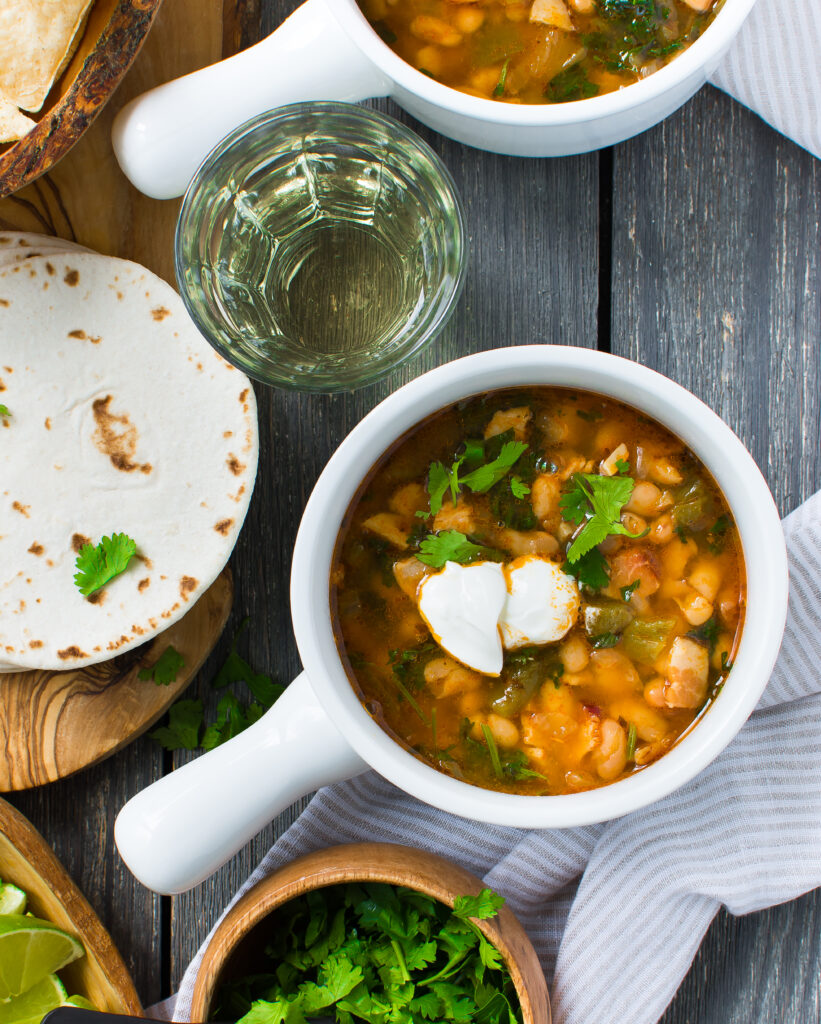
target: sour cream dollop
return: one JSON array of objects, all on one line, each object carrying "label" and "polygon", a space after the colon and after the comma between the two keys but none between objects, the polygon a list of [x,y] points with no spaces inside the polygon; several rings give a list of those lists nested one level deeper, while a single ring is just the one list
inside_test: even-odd
[{"label": "sour cream dollop", "polygon": [[476,671],[489,676],[499,676],[503,666],[503,650],[499,626],[499,620],[507,595],[506,581],[502,568],[498,563],[480,562],[465,566],[449,561],[442,571],[423,580],[418,591],[419,610],[437,643],[454,658]]},{"label": "sour cream dollop", "polygon": [[539,556],[532,555],[520,557],[505,567],[507,596],[499,620],[503,644],[508,650],[530,645],[543,645],[559,641],[570,631],[578,616],[580,605],[580,596],[575,580],[563,572],[557,564]]}]

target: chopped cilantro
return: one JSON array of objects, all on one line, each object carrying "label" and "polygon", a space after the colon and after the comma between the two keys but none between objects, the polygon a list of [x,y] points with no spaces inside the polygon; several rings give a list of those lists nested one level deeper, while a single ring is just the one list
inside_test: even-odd
[{"label": "chopped cilantro", "polygon": [[575,562],[612,534],[619,534],[635,539],[644,535],[648,530],[633,535],[620,521],[621,509],[629,501],[635,483],[632,478],[618,475],[609,477],[591,474],[575,474],[573,478],[574,487],[561,498],[560,507],[563,518],[578,525],[584,524],[567,553],[568,562]]},{"label": "chopped cilantro", "polygon": [[720,667],[722,672],[729,672],[732,667],[732,662],[729,660],[727,651],[722,651],[721,658],[721,663]]},{"label": "chopped cilantro", "polygon": [[530,493],[531,488],[525,484],[519,476],[513,475],[510,482],[510,488],[513,495],[518,499],[523,499]]},{"label": "chopped cilantro", "polygon": [[588,422],[595,422],[600,420],[603,418],[603,414],[600,410],[593,409],[586,411],[577,408],[576,413],[578,417]]},{"label": "chopped cilantro", "polygon": [[4,404],[0,404],[0,417],[8,418],[12,415],[8,408]]},{"label": "chopped cilantro", "polygon": [[718,554],[723,550],[724,544],[724,536],[731,524],[729,518],[725,515],[721,515],[707,532],[706,538],[708,547],[713,554]]},{"label": "chopped cilantro", "polygon": [[703,624],[695,629],[690,631],[687,635],[695,639],[707,647],[710,654],[714,652],[718,637],[719,629],[715,616],[712,616]]},{"label": "chopped cilantro", "polygon": [[492,733],[488,725],[483,723],[481,727],[489,752],[491,761],[496,777],[502,779],[502,768],[497,747]]},{"label": "chopped cilantro", "polygon": [[641,579],[635,579],[632,583],[620,588],[621,597],[624,602],[629,602],[633,593],[641,586]]},{"label": "chopped cilantro", "polygon": [[473,543],[460,531],[450,530],[429,535],[421,542],[419,551],[416,556],[422,563],[434,568],[441,568],[449,561],[465,564],[477,559],[501,560],[503,556],[495,549]]},{"label": "chopped cilantro", "polygon": [[595,636],[590,639],[591,646],[597,649],[604,649],[613,647],[617,645],[621,639],[619,635],[611,632],[606,632]]},{"label": "chopped cilantro", "polygon": [[551,102],[560,103],[590,98],[599,94],[599,87],[594,83],[590,81],[584,68],[579,65],[575,65],[557,74],[548,84],[545,90],[545,96]]},{"label": "chopped cilantro", "polygon": [[83,596],[87,597],[99,590],[112,579],[124,572],[136,551],[136,542],[124,533],[115,533],[110,536],[104,536],[96,546],[89,543],[83,546],[77,555],[75,566],[77,570],[73,580]]},{"label": "chopped cilantro", "polygon": [[163,652],[152,666],[140,669],[137,677],[141,680],[153,680],[155,684],[167,686],[176,680],[179,670],[185,665],[185,658],[170,644]]},{"label": "chopped cilantro", "polygon": [[616,467],[619,474],[624,475],[628,474],[630,469],[629,461],[622,459],[616,459]]}]

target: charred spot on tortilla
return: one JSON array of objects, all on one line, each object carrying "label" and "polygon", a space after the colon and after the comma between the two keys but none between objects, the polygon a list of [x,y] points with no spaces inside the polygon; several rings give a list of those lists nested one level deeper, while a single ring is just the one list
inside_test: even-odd
[{"label": "charred spot on tortilla", "polygon": [[19,502],[15,500],[12,504],[12,508],[19,513],[27,518],[30,518],[29,513],[30,505],[24,505]]},{"label": "charred spot on tortilla", "polygon": [[64,283],[70,287],[75,287],[79,282],[80,274],[76,269],[69,269],[64,276]]},{"label": "charred spot on tortilla", "polygon": [[72,550],[78,554],[83,547],[91,545],[91,540],[90,538],[78,533],[74,533],[72,536],[71,542]]},{"label": "charred spot on tortilla", "polygon": [[93,605],[102,605],[106,598],[106,591],[103,589],[95,591],[86,598],[87,602]]},{"label": "charred spot on tortilla", "polygon": [[228,534],[233,523],[233,519],[228,518],[222,520],[215,524],[214,529],[224,537]]},{"label": "charred spot on tortilla", "polygon": [[230,471],[233,475],[238,476],[242,474],[246,468],[245,464],[241,463],[233,453],[229,453],[229,458],[225,461]]},{"label": "charred spot on tortilla", "polygon": [[45,268],[47,272],[50,276],[54,276],[56,274],[56,270],[54,266],[49,262],[45,262]]},{"label": "charred spot on tortilla", "polygon": [[35,541],[28,549],[28,553],[30,553],[36,556],[40,556],[44,553],[45,549],[41,543]]},{"label": "charred spot on tortilla", "polygon": [[72,645],[64,649],[58,650],[57,653],[58,657],[62,660],[67,660],[73,658],[85,658],[89,656],[76,645]]},{"label": "charred spot on tortilla", "polygon": [[247,400],[249,389],[246,388],[240,393],[239,398],[239,403],[243,403]]},{"label": "charred spot on tortilla", "polygon": [[192,577],[183,575],[180,580],[180,594],[183,599],[187,600],[188,594],[195,590],[198,584],[198,580]]},{"label": "charred spot on tortilla", "polygon": [[39,640],[31,640],[29,643],[29,647],[32,649],[38,649],[43,647],[43,642]]},{"label": "charred spot on tortilla", "polygon": [[47,417],[44,422],[45,428],[47,430],[51,430],[51,418]]},{"label": "charred spot on tortilla", "polygon": [[171,315],[171,311],[164,307],[160,306],[151,310],[151,314],[153,319],[158,322],[163,321],[166,317]]},{"label": "charred spot on tortilla", "polygon": [[135,469],[146,474],[152,471],[151,463],[140,464],[135,458],[139,436],[136,426],[132,424],[127,414],[112,413],[109,408],[112,398],[110,394],[104,398],[95,399],[92,405],[93,414],[97,426],[93,438],[96,448],[104,455],[108,457],[114,467],[121,472],[132,473]]},{"label": "charred spot on tortilla", "polygon": [[10,304],[9,300],[0,298],[0,307],[7,308]]},{"label": "charred spot on tortilla", "polygon": [[88,336],[84,330],[80,329],[76,329],[68,332],[68,337],[77,339],[82,340],[86,340]]},{"label": "charred spot on tortilla", "polygon": [[140,580],[137,585],[137,589],[141,592],[145,590],[150,584],[150,579],[151,578],[147,577]]},{"label": "charred spot on tortilla", "polygon": [[6,391],[6,387],[1,378],[0,380],[0,392]]}]

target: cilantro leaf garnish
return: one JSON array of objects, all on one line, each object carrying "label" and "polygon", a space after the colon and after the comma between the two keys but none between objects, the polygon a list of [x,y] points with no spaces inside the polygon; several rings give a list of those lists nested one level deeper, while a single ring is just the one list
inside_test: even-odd
[{"label": "cilantro leaf garnish", "polygon": [[622,637],[611,632],[606,632],[590,638],[590,642],[591,646],[596,649],[604,649],[613,647],[617,645]]},{"label": "cilantro leaf garnish", "polygon": [[434,568],[441,568],[449,561],[465,564],[481,557],[491,560],[498,560],[503,556],[495,549],[474,543],[468,539],[466,535],[456,530],[450,530],[427,536],[421,543],[416,558],[424,564]]},{"label": "cilantro leaf garnish", "polygon": [[578,526],[584,524],[569,549],[567,555],[568,562],[572,564],[585,555],[612,534],[619,534],[635,539],[645,535],[647,530],[633,534],[620,521],[622,508],[629,500],[634,487],[634,479],[619,475],[609,477],[591,474],[575,474],[573,478],[573,488],[559,500],[562,517]]},{"label": "cilantro leaf garnish", "polygon": [[476,493],[484,493],[501,480],[508,473],[528,447],[525,442],[509,441],[503,445],[499,454],[494,460],[479,467],[460,479],[460,483]]},{"label": "cilantro leaf garnish", "polygon": [[[457,504],[460,491],[464,486],[475,493],[485,493],[506,476],[527,448],[526,443],[509,440],[502,444],[497,456],[484,464],[474,465],[482,458],[487,457],[484,442],[466,441],[464,453],[452,463],[449,469],[440,462],[431,463],[428,474],[429,511],[415,513],[423,519],[436,515],[441,509],[445,495],[449,489],[452,503]],[[459,474],[463,464],[474,467],[464,475]],[[523,497],[527,490],[516,497]]]},{"label": "cilantro leaf garnish", "polygon": [[185,665],[185,659],[173,646],[169,645],[152,666],[140,669],[137,676],[141,680],[153,680],[156,685],[168,686],[176,680],[179,670]]},{"label": "cilantro leaf garnish", "polygon": [[597,548],[593,548],[586,554],[577,559],[573,564],[566,562],[562,568],[565,573],[576,577],[580,586],[589,591],[596,591],[607,587],[609,581],[608,564],[604,556]]},{"label": "cilantro leaf garnish", "polygon": [[0,404],[0,417],[8,418],[12,415],[8,408],[4,404]]},{"label": "cilantro leaf garnish", "polygon": [[109,536],[104,536],[98,545],[87,544],[82,547],[77,555],[75,566],[78,571],[73,580],[83,596],[87,597],[100,589],[113,578],[124,572],[136,551],[136,542],[124,533],[116,533]]},{"label": "cilantro leaf garnish", "polygon": [[167,724],[153,731],[150,736],[169,751],[183,750],[195,750],[199,745],[199,740],[203,719],[203,705],[201,699],[181,700],[173,704],[169,711]]},{"label": "cilantro leaf garnish", "polygon": [[617,470],[620,475],[625,475],[629,473],[630,468],[629,461],[622,459],[616,459],[616,466]]},{"label": "cilantro leaf garnish", "polygon": [[641,586],[641,579],[637,579],[625,586],[620,588],[620,591],[622,599],[625,603],[629,602],[633,593]]},{"label": "cilantro leaf garnish", "polygon": [[688,632],[687,636],[691,637],[706,646],[711,656],[715,649],[718,637],[719,629],[718,623],[714,615],[700,626]]}]

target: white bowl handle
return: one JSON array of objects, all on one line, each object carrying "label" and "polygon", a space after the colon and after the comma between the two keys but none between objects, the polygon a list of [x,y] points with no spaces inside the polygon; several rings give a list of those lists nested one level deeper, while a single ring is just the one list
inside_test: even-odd
[{"label": "white bowl handle", "polygon": [[348,37],[332,14],[332,0],[307,0],[270,36],[236,56],[156,88],[134,99],[118,114],[111,133],[114,150],[122,170],[137,188],[153,198],[166,200],[183,194],[204,157],[233,129],[258,114],[289,103],[314,100],[356,101],[389,94],[391,82]]},{"label": "white bowl handle", "polygon": [[232,740],[158,780],[132,798],[119,813],[115,825],[115,839],[122,858],[139,881],[156,892],[169,895],[187,891],[213,873],[287,806],[319,786],[353,777],[368,767],[332,723],[303,672],[260,720]]}]

